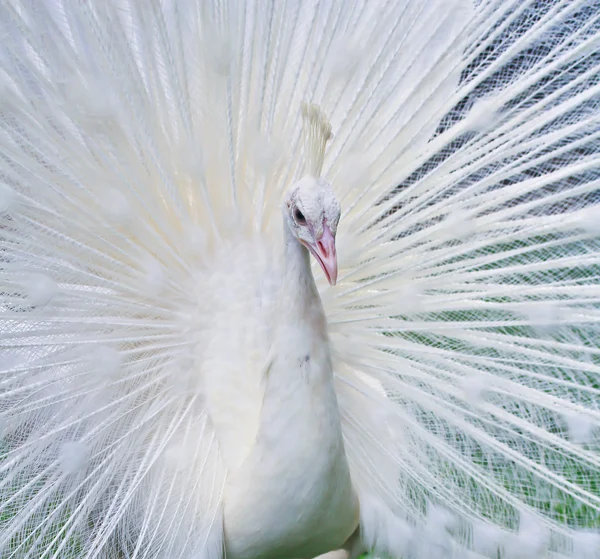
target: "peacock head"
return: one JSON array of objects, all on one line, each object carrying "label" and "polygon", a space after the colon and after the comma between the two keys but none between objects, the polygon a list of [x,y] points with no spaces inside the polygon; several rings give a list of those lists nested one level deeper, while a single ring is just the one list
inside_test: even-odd
[{"label": "peacock head", "polygon": [[291,233],[315,258],[321,266],[330,285],[335,285],[337,278],[337,259],[335,243],[335,236],[340,215],[340,206],[329,183],[320,177],[324,160],[326,144],[332,137],[332,128],[324,112],[316,104],[302,104],[303,130],[306,176],[292,186],[285,199],[285,213]]},{"label": "peacock head", "polygon": [[306,176],[295,184],[290,190],[285,201],[285,211],[288,225],[292,234],[314,257],[320,265],[330,285],[335,285],[338,271],[335,238],[341,211],[339,203],[336,198],[331,187],[325,180],[311,176]]}]

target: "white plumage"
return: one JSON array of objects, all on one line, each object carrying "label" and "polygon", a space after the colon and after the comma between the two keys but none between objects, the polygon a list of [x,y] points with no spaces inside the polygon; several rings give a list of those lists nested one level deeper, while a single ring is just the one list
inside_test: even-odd
[{"label": "white plumage", "polygon": [[455,557],[599,559],[600,555],[600,127],[600,9],[594,0],[215,1],[133,0],[0,0],[0,558],[305,559],[340,548],[353,557],[366,550],[406,559]]}]

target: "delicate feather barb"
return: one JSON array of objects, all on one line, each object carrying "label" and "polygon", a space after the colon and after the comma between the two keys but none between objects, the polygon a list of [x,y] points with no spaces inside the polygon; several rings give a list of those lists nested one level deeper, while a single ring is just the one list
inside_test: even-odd
[{"label": "delicate feather barb", "polygon": [[318,105],[302,103],[303,129],[305,147],[306,167],[306,171],[310,176],[319,177],[321,173],[323,164],[326,146],[327,142],[333,137],[331,125],[326,116]]}]

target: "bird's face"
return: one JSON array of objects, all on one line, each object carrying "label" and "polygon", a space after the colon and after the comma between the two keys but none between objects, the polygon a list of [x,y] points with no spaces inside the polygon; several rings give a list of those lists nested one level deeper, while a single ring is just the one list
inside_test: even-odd
[{"label": "bird's face", "polygon": [[335,243],[335,237],[341,209],[330,185],[325,180],[311,177],[305,177],[295,184],[291,190],[286,200],[286,213],[290,230],[300,243],[305,246],[320,264],[330,285],[335,285],[337,278],[337,259]]}]

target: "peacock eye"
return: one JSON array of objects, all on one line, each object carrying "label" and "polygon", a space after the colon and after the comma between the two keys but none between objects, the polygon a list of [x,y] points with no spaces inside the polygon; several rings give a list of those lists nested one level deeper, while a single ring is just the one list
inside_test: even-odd
[{"label": "peacock eye", "polygon": [[297,207],[294,211],[294,218],[297,223],[301,225],[305,224],[306,222],[305,216],[303,214]]}]

